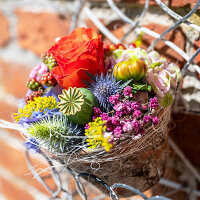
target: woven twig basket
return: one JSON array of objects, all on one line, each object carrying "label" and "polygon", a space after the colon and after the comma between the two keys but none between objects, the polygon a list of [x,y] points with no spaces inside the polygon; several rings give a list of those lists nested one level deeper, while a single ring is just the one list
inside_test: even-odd
[{"label": "woven twig basket", "polygon": [[[100,151],[94,152],[83,152],[76,154],[72,155],[56,155],[56,159],[60,161],[64,165],[68,166],[74,171],[79,174],[84,172],[95,175],[101,179],[110,186],[116,183],[123,183],[134,187],[142,191],[144,191],[150,188],[156,184],[160,179],[164,173],[167,156],[167,145],[168,125],[170,118],[171,110],[168,108],[163,110],[159,111],[159,123],[156,128],[150,127],[147,131],[146,135],[135,141],[128,139],[126,139],[118,144],[111,152]],[[93,179],[87,176],[86,180],[90,182],[103,192],[108,194],[107,189],[102,185]],[[132,196],[134,194],[132,192],[124,189],[117,189],[116,191],[119,196],[124,197]],[[53,156],[55,160],[55,155],[53,155]]]}]

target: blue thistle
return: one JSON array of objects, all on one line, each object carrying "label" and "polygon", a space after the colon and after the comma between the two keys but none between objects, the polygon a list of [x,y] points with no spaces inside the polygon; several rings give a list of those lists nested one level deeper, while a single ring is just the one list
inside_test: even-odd
[{"label": "blue thistle", "polygon": [[74,150],[78,148],[82,145],[82,139],[80,139],[81,134],[82,136],[82,132],[81,130],[78,126],[73,124],[69,122],[68,121],[67,117],[63,115],[53,115],[53,117],[50,117],[44,118],[37,122],[31,124],[27,131],[32,137],[36,138],[40,145],[43,145],[53,152],[59,152],[63,153],[64,152],[68,152]]},{"label": "blue thistle", "polygon": [[117,81],[115,77],[113,75],[107,74],[105,77],[102,73],[101,76],[96,76],[96,81],[91,83],[89,89],[94,95],[97,99],[99,103],[100,107],[102,107],[103,110],[108,111],[112,108],[112,104],[109,102],[109,98],[110,96],[115,94],[121,90],[123,86],[119,84],[121,83],[121,81]]}]

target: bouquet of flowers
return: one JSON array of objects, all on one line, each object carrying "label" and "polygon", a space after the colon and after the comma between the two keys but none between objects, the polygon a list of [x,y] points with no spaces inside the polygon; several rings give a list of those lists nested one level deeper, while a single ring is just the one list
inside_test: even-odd
[{"label": "bouquet of flowers", "polygon": [[[174,89],[180,77],[180,70],[174,63],[169,63],[155,51],[149,53],[133,44],[128,45],[124,44],[104,44],[101,40],[101,36],[91,29],[77,28],[67,36],[59,39],[54,44],[42,57],[42,63],[33,68],[30,73],[27,85],[29,89],[15,116],[15,120],[22,128],[23,132],[27,137],[26,146],[37,151],[43,151],[49,156],[55,158],[65,165],[70,166],[76,173],[85,172],[94,174],[110,185],[116,182],[126,183],[142,190],[146,190],[157,182],[163,173],[166,156],[167,125],[170,118],[170,106],[174,99]],[[123,196],[131,195],[123,191],[117,191]]]}]

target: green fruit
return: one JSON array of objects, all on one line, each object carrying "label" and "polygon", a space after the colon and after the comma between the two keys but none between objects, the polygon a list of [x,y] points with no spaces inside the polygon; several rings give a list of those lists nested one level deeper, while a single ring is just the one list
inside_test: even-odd
[{"label": "green fruit", "polygon": [[85,88],[75,88],[77,87],[71,88],[71,87],[67,90],[63,90],[61,95],[58,96],[61,101],[60,102],[58,105],[58,106],[63,114],[66,115],[69,121],[75,124],[79,124],[84,125],[92,120],[93,109],[96,104],[96,101],[94,96],[93,93]]}]

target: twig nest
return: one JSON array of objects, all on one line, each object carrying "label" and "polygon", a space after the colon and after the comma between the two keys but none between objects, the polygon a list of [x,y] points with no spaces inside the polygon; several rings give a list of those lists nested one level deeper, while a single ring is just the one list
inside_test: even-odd
[{"label": "twig nest", "polygon": [[68,91],[64,89],[62,92],[62,94],[58,96],[60,100],[58,106],[63,114],[67,116],[69,121],[75,124],[79,124],[84,125],[92,120],[93,109],[96,104],[96,101],[94,96],[92,92],[85,88],[79,88],[73,87],[75,88],[69,87]]}]

